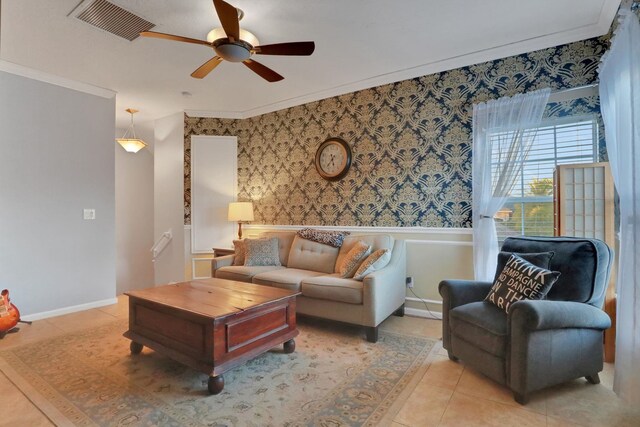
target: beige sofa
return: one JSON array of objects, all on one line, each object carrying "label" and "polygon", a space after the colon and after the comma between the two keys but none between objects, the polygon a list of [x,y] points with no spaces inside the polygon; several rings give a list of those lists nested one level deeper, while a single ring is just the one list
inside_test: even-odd
[{"label": "beige sofa", "polygon": [[[377,342],[379,324],[391,314],[404,315],[406,264],[406,247],[405,242],[384,234],[372,235],[353,235],[346,238],[341,248],[336,248],[301,238],[293,232],[265,232],[261,237],[278,237],[281,266],[233,266],[234,254],[212,259],[213,277],[246,282],[301,291],[302,295],[297,298],[297,313],[365,326],[367,339],[371,342]],[[361,240],[372,246],[372,251],[385,248],[391,250],[391,258],[387,266],[364,277],[362,281],[340,277],[336,272],[339,264],[356,242]]]}]

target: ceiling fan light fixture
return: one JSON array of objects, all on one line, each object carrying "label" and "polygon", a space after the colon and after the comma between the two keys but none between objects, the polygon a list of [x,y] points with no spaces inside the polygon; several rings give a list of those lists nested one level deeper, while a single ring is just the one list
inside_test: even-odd
[{"label": "ceiling fan light fixture", "polygon": [[138,110],[129,108],[125,110],[131,115],[131,122],[129,127],[125,133],[122,138],[116,138],[116,140],[127,152],[136,153],[148,145],[142,140],[136,137],[134,127],[133,116]]},{"label": "ceiling fan light fixture", "polygon": [[[251,45],[252,47],[259,46],[259,41],[257,37],[252,33],[240,27],[240,36],[241,40]],[[227,38],[227,35],[222,27],[218,27],[212,29],[208,34],[206,39],[209,43],[213,43],[215,40]]]}]

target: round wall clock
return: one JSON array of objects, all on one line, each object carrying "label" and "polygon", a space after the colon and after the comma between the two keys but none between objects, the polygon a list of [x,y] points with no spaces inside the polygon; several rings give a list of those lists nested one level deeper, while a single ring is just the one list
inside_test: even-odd
[{"label": "round wall clock", "polygon": [[352,156],[350,146],[344,140],[337,138],[329,138],[320,144],[317,150],[315,158],[315,167],[322,178],[331,181],[339,180],[346,175],[351,165],[351,158]]}]

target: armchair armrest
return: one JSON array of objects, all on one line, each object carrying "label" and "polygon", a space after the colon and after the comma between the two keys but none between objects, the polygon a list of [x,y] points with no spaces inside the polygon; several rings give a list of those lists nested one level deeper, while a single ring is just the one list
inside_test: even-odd
[{"label": "armchair armrest", "polygon": [[543,330],[573,328],[580,328],[604,330],[611,326],[611,321],[608,315],[602,310],[588,304],[568,301],[534,300],[524,300],[513,303],[508,317],[512,330],[522,329],[539,331]]},{"label": "armchair armrest", "polygon": [[[235,255],[231,254],[233,255],[229,255],[218,257],[214,257],[212,260],[212,272],[214,272],[218,269],[222,267],[229,266],[233,265],[233,261],[235,257]],[[211,276],[215,277],[215,273]]]},{"label": "armchair armrest", "polygon": [[450,309],[473,302],[481,301],[487,296],[492,285],[492,282],[486,282],[466,280],[442,280],[439,285],[439,292],[443,299],[443,303]]},{"label": "armchair armrest", "polygon": [[468,303],[481,301],[487,296],[492,285],[492,282],[486,282],[466,280],[442,280],[439,285],[439,292],[443,299],[442,315],[443,337],[443,347],[449,351],[450,358],[455,356],[451,351],[451,335],[449,327],[449,311],[454,308]]},{"label": "armchair armrest", "polygon": [[603,369],[603,330],[612,325],[608,315],[598,308],[585,303],[566,301],[538,300],[523,300],[512,304],[507,318],[510,341],[510,353],[508,366],[509,372],[509,387],[525,400],[527,393],[582,376],[594,376]]}]

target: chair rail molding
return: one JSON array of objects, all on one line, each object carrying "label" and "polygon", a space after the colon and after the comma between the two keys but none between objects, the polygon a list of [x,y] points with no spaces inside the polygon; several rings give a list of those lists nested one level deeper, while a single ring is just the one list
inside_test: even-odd
[{"label": "chair rail molding", "polygon": [[362,232],[412,234],[422,233],[435,234],[439,234],[472,235],[472,228],[455,228],[433,227],[389,227],[367,226],[327,226],[305,225],[281,225],[259,224],[245,224],[242,229],[249,230],[260,230],[265,229],[281,231],[296,231],[305,228],[310,228],[333,231],[345,231],[361,233]]}]

